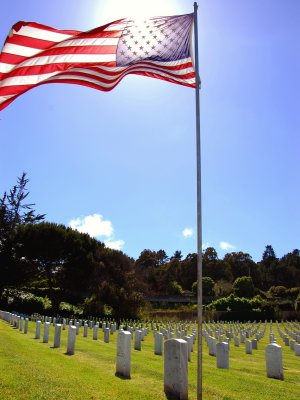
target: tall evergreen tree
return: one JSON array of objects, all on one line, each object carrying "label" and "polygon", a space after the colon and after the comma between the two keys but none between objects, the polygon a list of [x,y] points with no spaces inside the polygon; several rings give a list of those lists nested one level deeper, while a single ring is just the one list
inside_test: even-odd
[{"label": "tall evergreen tree", "polygon": [[271,286],[275,286],[277,285],[278,277],[278,260],[275,254],[275,252],[272,246],[271,245],[267,245],[263,253],[261,263],[260,263],[263,273],[264,279],[266,283],[266,288],[269,288]]},{"label": "tall evergreen tree", "polygon": [[33,224],[42,221],[46,214],[36,214],[34,208],[33,208],[35,204],[25,202],[29,194],[27,187],[29,181],[24,171],[21,176],[17,178],[17,184],[8,192],[4,192],[3,196],[0,199],[0,277],[0,294],[5,286],[15,285],[22,281],[23,273],[19,268],[19,264],[15,261],[14,252],[15,244],[14,246],[13,235],[18,225],[29,224]]}]

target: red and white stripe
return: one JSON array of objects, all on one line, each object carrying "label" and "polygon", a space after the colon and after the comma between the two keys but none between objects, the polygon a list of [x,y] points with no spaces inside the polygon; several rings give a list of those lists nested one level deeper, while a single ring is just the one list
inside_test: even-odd
[{"label": "red and white stripe", "polygon": [[128,74],[135,74],[152,77],[195,88],[195,75],[191,58],[172,62],[142,61],[126,67],[116,67],[116,54],[118,42],[126,25],[127,20],[123,19],[87,32],[57,30],[53,28],[31,22],[20,22],[14,25],[8,37],[0,54],[0,110],[4,108],[20,95],[35,86],[47,83],[65,83],[78,84],[104,91],[110,91]]}]

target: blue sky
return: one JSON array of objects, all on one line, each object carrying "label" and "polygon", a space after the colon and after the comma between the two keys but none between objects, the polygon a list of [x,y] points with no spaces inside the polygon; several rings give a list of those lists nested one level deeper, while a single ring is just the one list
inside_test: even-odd
[{"label": "blue sky", "polygon": [[[146,248],[154,250],[164,249],[170,257],[178,249],[185,255],[196,250],[196,165],[195,132],[195,94],[193,89],[145,77],[127,76],[113,91],[106,93],[77,85],[49,84],[33,89],[21,96],[0,113],[0,194],[11,188],[24,170],[28,173],[30,197],[38,212],[47,214],[46,220],[87,230],[99,239],[135,258]],[[300,111],[300,57],[299,48],[300,26],[300,2],[296,0],[226,0],[198,1],[199,41],[199,60],[202,85],[201,96],[202,187],[203,245],[215,247],[220,257],[231,251],[246,251],[259,261],[266,245],[271,243],[278,257],[300,246]],[[4,41],[12,25],[19,20],[32,21],[62,29],[88,30],[119,18],[143,14],[151,16],[183,14],[193,12],[193,1],[180,0],[150,1],[54,0],[50,2],[15,0],[2,4],[0,18],[0,47]]]}]

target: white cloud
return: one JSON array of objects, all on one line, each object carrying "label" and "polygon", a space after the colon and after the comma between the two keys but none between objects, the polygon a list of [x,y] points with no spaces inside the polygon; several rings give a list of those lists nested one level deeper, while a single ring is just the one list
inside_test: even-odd
[{"label": "white cloud", "polygon": [[226,251],[235,249],[236,247],[233,245],[227,242],[223,241],[222,240],[219,244],[221,249]]},{"label": "white cloud", "polygon": [[69,222],[69,226],[73,229],[75,229],[82,233],[88,233],[90,236],[95,237],[103,236],[107,237],[111,237],[113,233],[113,227],[111,221],[107,220],[104,220],[102,215],[98,214],[89,215],[84,217],[80,217],[72,220]]},{"label": "white cloud", "polygon": [[184,238],[185,236],[185,238],[193,236],[193,229],[188,227],[184,228],[186,229],[183,229],[182,234]]},{"label": "white cloud", "polygon": [[103,237],[106,239],[104,243],[106,247],[116,250],[121,250],[125,243],[123,240],[114,240],[114,229],[111,221],[104,219],[102,215],[94,213],[95,214],[77,218],[70,221],[68,225],[73,229],[75,229],[82,233],[86,233],[95,238]]},{"label": "white cloud", "polygon": [[111,241],[113,240],[108,240],[104,242],[106,247],[116,250],[121,250],[125,243],[123,240],[119,240]]}]

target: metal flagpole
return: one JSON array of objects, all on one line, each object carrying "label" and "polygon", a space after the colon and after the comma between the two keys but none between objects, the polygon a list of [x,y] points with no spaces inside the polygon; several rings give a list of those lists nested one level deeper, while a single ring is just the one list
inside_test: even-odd
[{"label": "metal flagpole", "polygon": [[201,153],[200,130],[200,89],[201,83],[199,75],[198,54],[198,35],[197,12],[198,6],[196,2],[194,2],[194,33],[195,55],[196,92],[196,139],[197,161],[197,283],[198,281],[197,287],[198,321],[198,362],[197,385],[197,399],[202,400],[202,217],[201,194]]}]

